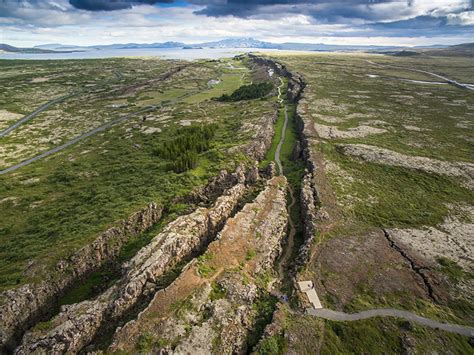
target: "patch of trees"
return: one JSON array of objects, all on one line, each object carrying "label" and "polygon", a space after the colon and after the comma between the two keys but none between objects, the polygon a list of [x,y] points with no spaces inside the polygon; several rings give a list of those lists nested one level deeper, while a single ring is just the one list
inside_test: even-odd
[{"label": "patch of trees", "polygon": [[217,101],[230,102],[234,102],[244,100],[248,100],[255,99],[263,97],[267,95],[272,91],[274,86],[271,81],[265,81],[267,82],[255,83],[251,84],[242,86],[236,90],[230,95],[224,94],[217,99]]},{"label": "patch of trees", "polygon": [[154,154],[162,158],[170,161],[170,168],[176,172],[179,173],[196,168],[198,163],[198,154],[205,151],[209,150],[211,141],[215,134],[217,126],[214,123],[209,125],[184,127],[177,130],[176,135],[172,140],[164,142],[159,147],[154,150]]}]

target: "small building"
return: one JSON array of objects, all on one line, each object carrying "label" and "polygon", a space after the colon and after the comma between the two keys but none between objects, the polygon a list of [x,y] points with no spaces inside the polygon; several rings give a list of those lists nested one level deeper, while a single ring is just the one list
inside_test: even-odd
[{"label": "small building", "polygon": [[313,306],[316,309],[321,309],[323,308],[318,296],[314,288],[313,282],[311,281],[299,281],[298,284],[300,291],[306,293],[307,296],[309,301]]}]

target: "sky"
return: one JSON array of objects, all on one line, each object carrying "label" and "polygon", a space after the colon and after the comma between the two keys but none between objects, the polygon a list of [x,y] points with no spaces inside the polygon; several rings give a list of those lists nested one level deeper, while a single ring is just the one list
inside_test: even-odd
[{"label": "sky", "polygon": [[148,43],[172,41],[195,43],[238,37],[248,37],[276,43],[291,42],[337,44],[382,45],[394,45],[409,46],[474,42],[474,0],[272,0],[126,0],[0,0],[0,42],[21,47],[50,43],[58,43],[74,45],[90,45],[124,43]]}]

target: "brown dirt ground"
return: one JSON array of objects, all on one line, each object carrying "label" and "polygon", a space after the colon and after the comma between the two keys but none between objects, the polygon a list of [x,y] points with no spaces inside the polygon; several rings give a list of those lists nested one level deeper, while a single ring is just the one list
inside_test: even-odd
[{"label": "brown dirt ground", "polygon": [[333,237],[321,246],[320,252],[314,266],[320,274],[318,291],[323,298],[330,298],[337,309],[342,309],[362,292],[369,292],[372,298],[383,301],[384,297],[399,293],[406,293],[416,298],[430,300],[422,279],[411,268],[409,263],[401,256],[399,252],[391,248],[382,231],[375,230],[363,235],[354,235]]},{"label": "brown dirt ground", "polygon": [[[214,269],[206,276],[200,276],[199,271],[199,264],[195,258],[175,281],[167,288],[158,292],[146,310],[142,313],[134,324],[129,324],[126,330],[119,333],[115,345],[122,350],[133,350],[140,334],[147,332],[154,334],[160,334],[165,319],[170,316],[177,301],[184,300],[192,295],[198,288],[219,278],[227,270],[238,267],[245,263],[242,271],[251,279],[256,266],[254,260],[246,260],[247,252],[256,248],[256,230],[259,224],[255,223],[246,224],[240,222],[239,214],[228,220],[225,229],[225,234],[218,240],[210,244],[207,253],[213,256],[204,263]],[[253,221],[263,221],[272,207],[273,201],[278,189],[274,188],[271,192],[265,202],[265,206],[257,211]],[[275,180],[275,188],[277,185],[279,180]],[[243,216],[245,220],[249,216]]]}]

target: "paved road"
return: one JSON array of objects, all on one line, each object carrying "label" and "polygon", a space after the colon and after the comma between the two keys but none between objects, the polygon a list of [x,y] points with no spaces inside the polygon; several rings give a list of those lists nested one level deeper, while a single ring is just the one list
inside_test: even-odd
[{"label": "paved road", "polygon": [[474,336],[474,328],[472,327],[446,323],[442,323],[428,318],[422,317],[411,312],[403,310],[391,309],[373,309],[350,314],[331,310],[323,308],[324,309],[315,309],[311,308],[306,310],[307,314],[333,321],[353,321],[362,320],[374,317],[395,317],[402,318],[429,327],[463,335],[470,337]]},{"label": "paved road", "polygon": [[8,134],[22,124],[28,121],[33,118],[40,113],[44,111],[53,105],[63,101],[67,99],[78,95],[80,93],[72,93],[52,100],[41,106],[33,112],[26,116],[21,119],[9,127],[1,131],[0,132],[0,137],[3,137]]},{"label": "paved road", "polygon": [[[41,106],[31,113],[21,119],[9,127],[0,132],[0,138],[8,134],[14,130],[19,126],[24,123],[30,120],[39,114],[47,109],[51,106],[61,102],[67,99],[77,96],[83,92],[83,90],[79,90],[81,91],[74,92],[57,98],[47,102]],[[122,80],[124,75],[119,71],[113,71],[114,75],[115,75],[117,80]]]},{"label": "paved road", "polygon": [[116,124],[120,123],[132,117],[142,113],[151,111],[155,110],[159,106],[150,106],[138,111],[127,114],[107,123],[106,123],[71,140],[59,146],[44,152],[39,155],[24,161],[0,171],[0,175],[2,175],[16,170],[22,167],[30,164],[40,159],[44,158],[60,151],[80,141],[97,133],[105,130]]},{"label": "paved road", "polygon": [[470,90],[474,90],[474,86],[470,84],[461,83],[453,79],[448,78],[438,74],[423,70],[392,65],[376,63],[372,61],[368,60],[366,60],[368,63],[374,65],[382,67],[389,67],[406,70],[417,72],[433,76],[439,79],[441,79],[453,85],[466,89]]}]

